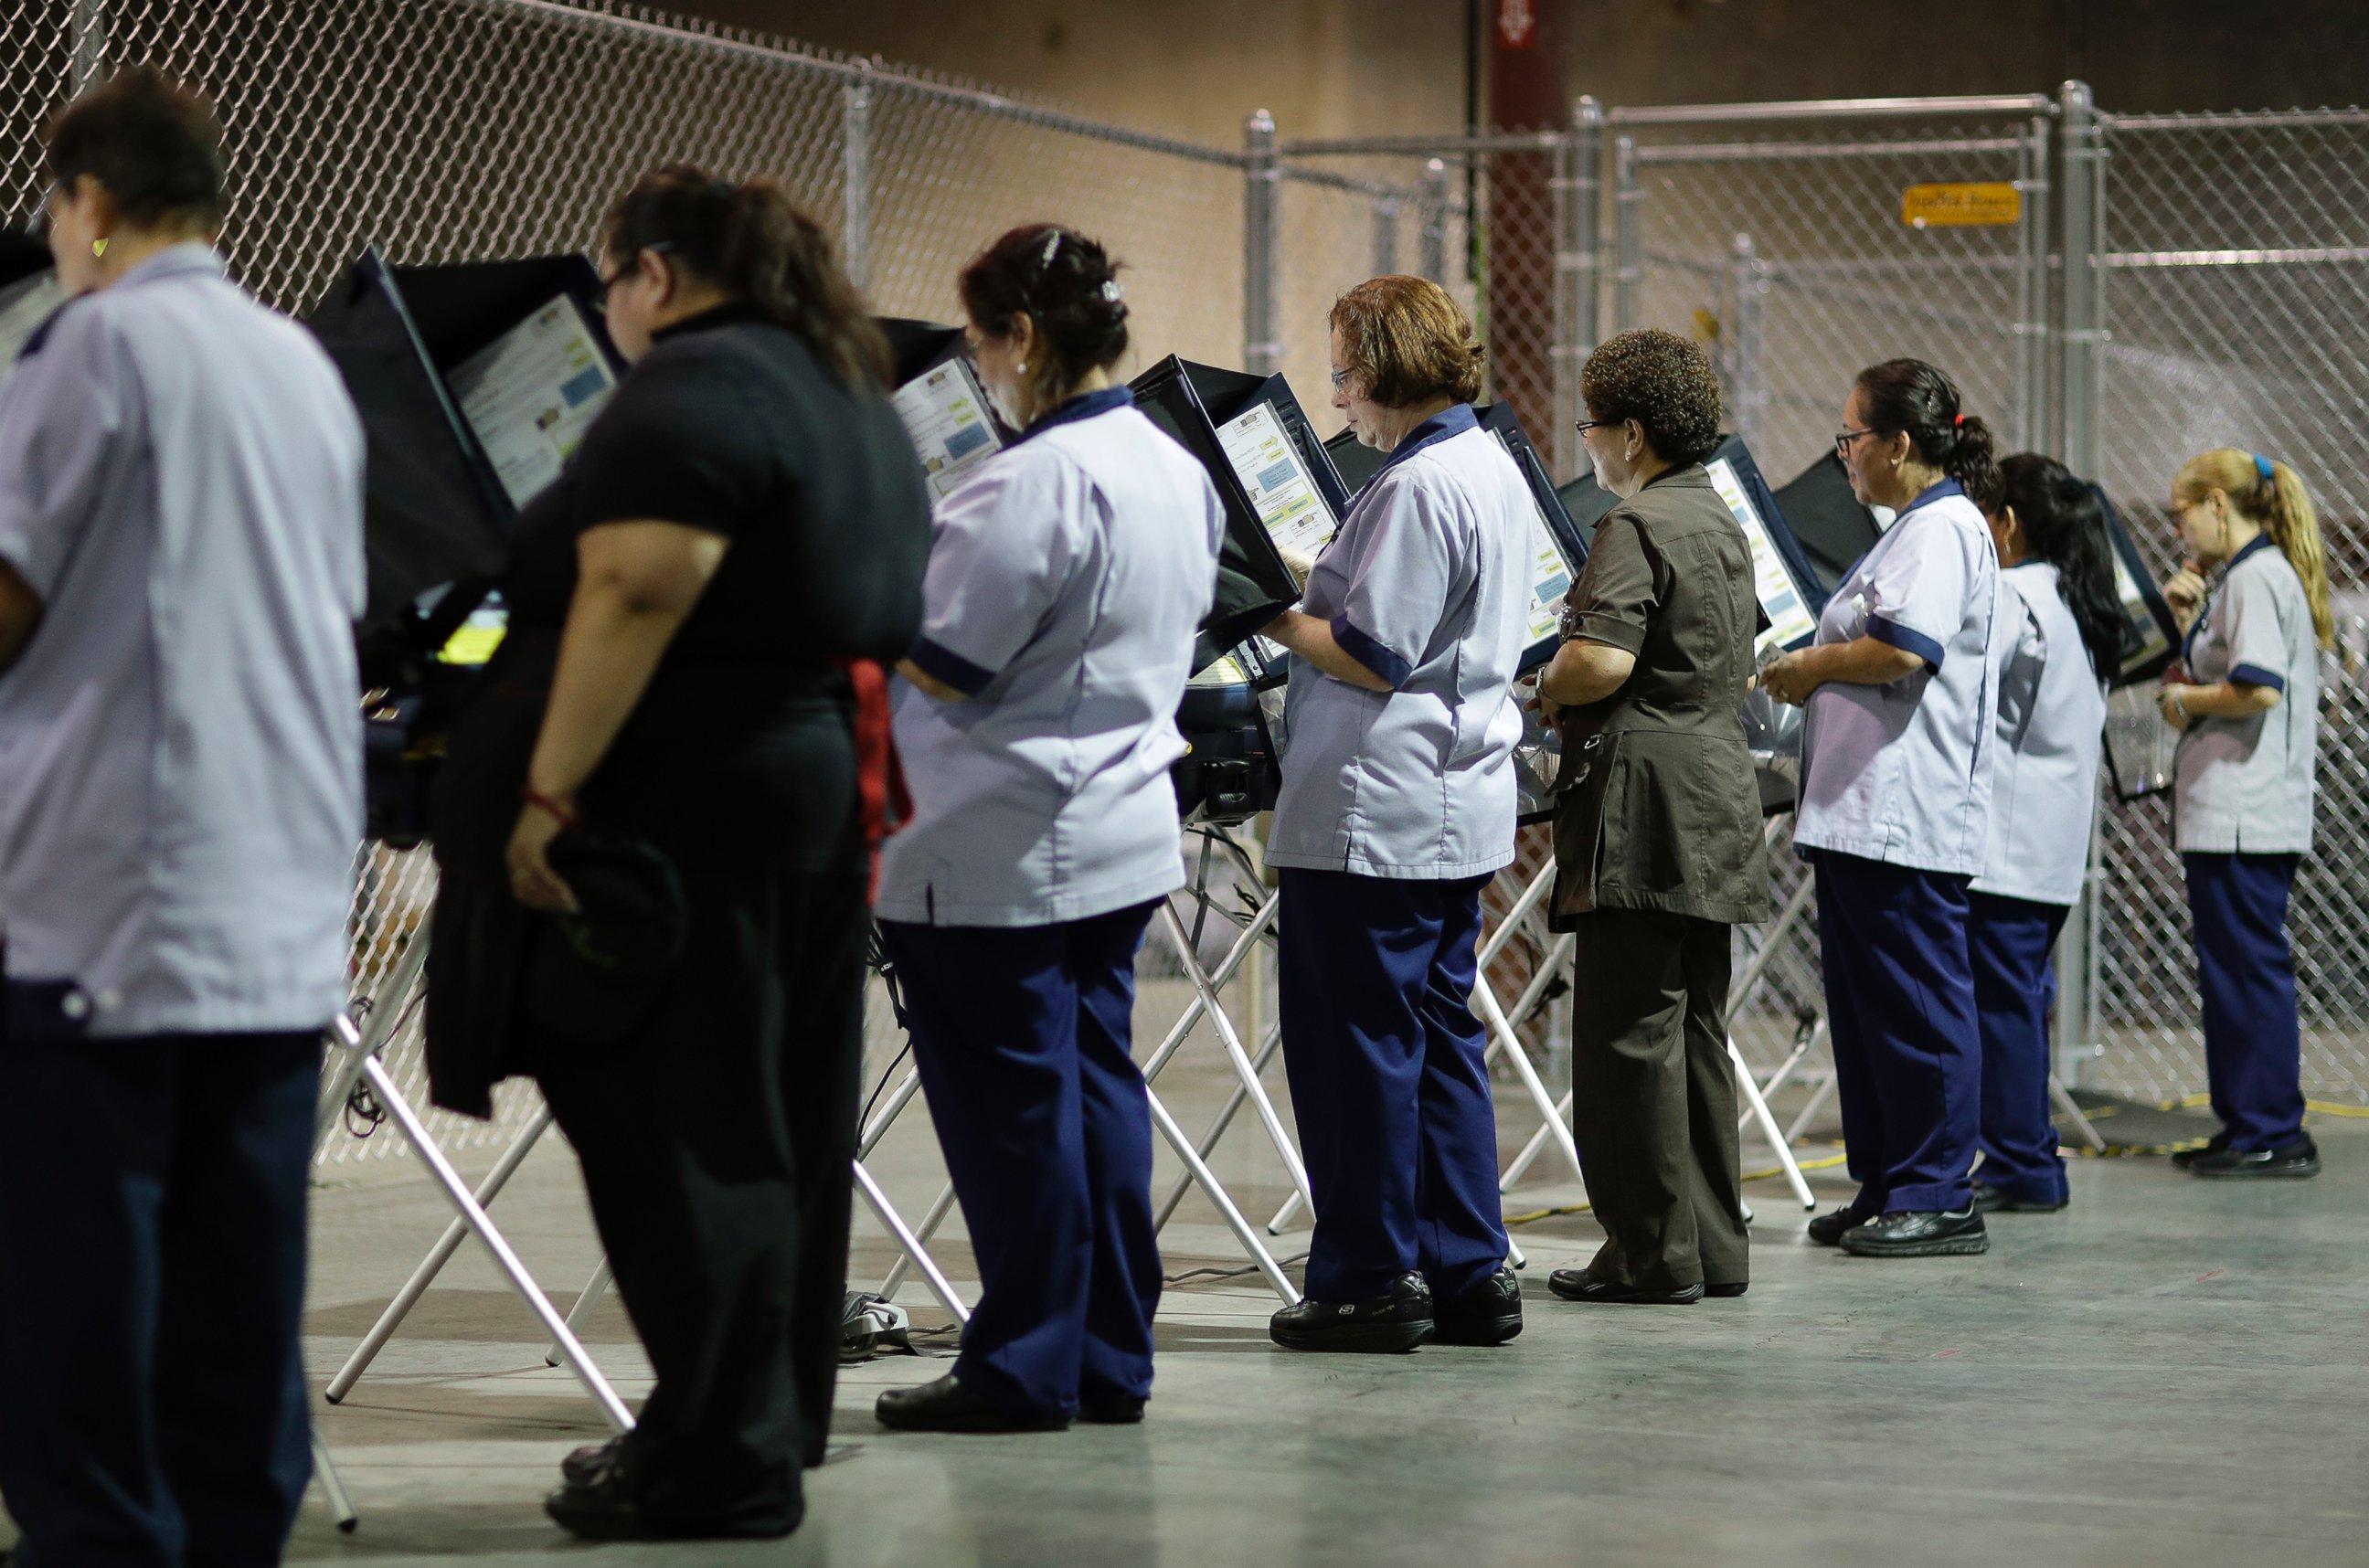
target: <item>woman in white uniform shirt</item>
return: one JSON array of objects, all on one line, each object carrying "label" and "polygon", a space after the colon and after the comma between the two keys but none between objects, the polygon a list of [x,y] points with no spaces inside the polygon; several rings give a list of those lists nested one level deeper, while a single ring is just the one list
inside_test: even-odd
[{"label": "woman in white uniform shirt", "polygon": [[903,984],[913,1049],[979,1268],[982,1290],[948,1376],[880,1396],[876,1414],[890,1426],[959,1431],[1036,1430],[1139,1420],[1151,1385],[1151,1319],[1162,1282],[1149,1194],[1151,1129],[1146,1089],[1131,1058],[1132,964],[1152,909],[1184,881],[1172,765],[1185,750],[1175,725],[1198,623],[1212,602],[1223,511],[1204,469],[1142,415],[1106,372],[1127,348],[1127,312],[1103,247],[1058,226],[1013,229],[968,266],[961,285],[982,381],[1022,440],[988,462],[942,504],[926,573],[922,636],[907,662],[894,726],[915,807],[910,823],[885,844],[876,909],[885,946]]},{"label": "woman in white uniform shirt", "polygon": [[1279,997],[1285,1056],[1316,1213],[1302,1302],[1274,1316],[1271,1337],[1297,1350],[1397,1351],[1425,1343],[1502,1344],[1522,1326],[1496,1186],[1497,1151],[1482,1030],[1471,1013],[1482,887],[1514,857],[1516,787],[1512,756],[1523,722],[1508,692],[1521,650],[1533,498],[1506,451],[1475,421],[1481,356],[1463,312],[1432,281],[1395,275],[1367,281],[1340,297],[1331,314],[1334,402],[1362,441],[1390,453],[1311,571],[1302,605],[1265,629],[1293,652],[1288,745],[1266,859],[1280,870]]},{"label": "woman in white uniform shirt", "polygon": [[[2192,558],[2165,590],[2186,632],[2183,681],[2168,681],[2160,698],[2165,719],[2184,732],[2176,753],[2173,817],[2193,919],[2209,1086],[2222,1129],[2205,1149],[2173,1156],[2175,1164],[2199,1177],[2310,1177],[2320,1169],[2315,1141],[2302,1128],[2299,1023],[2293,953],[2283,926],[2299,859],[2313,847],[2318,653],[2334,640],[2324,551],[2315,509],[2298,474],[2260,454],[2224,448],[2194,457],[2176,476],[2171,505]],[[2203,573],[2225,567],[2209,594]]]},{"label": "woman in white uniform shirt", "polygon": [[1860,1185],[1849,1204],[1810,1223],[1811,1239],[1863,1255],[1899,1257],[1986,1252],[1987,1236],[1968,1180],[1978,1137],[1979,1037],[1966,933],[1970,880],[1984,870],[1989,823],[2000,633],[1997,552],[1980,508],[1994,503],[1999,476],[1988,429],[1962,410],[1958,389],[1944,372],[1921,361],[1901,359],[1863,370],[1848,401],[1837,445],[1861,503],[1894,509],[1897,520],[1841,583],[1824,612],[1814,647],[1772,660],[1762,681],[1779,700],[1805,704],[1802,781],[1793,841],[1813,862],[1830,1029],[1850,1173]]},{"label": "woman in white uniform shirt", "polygon": [[1973,884],[1967,931],[1981,1036],[1980,1172],[1973,1192],[1977,1208],[1988,1212],[2054,1212],[2066,1207],[2067,1186],[2050,1112],[2050,1017],[2056,988],[2051,953],[2085,879],[2104,721],[2106,684],[2117,671],[2126,624],[2118,603],[2108,524],[2097,496],[2054,458],[2021,452],[2001,464],[2003,494],[1988,519],[2002,567],[2001,612],[2008,629],[2001,671],[1990,825],[1985,871]]}]

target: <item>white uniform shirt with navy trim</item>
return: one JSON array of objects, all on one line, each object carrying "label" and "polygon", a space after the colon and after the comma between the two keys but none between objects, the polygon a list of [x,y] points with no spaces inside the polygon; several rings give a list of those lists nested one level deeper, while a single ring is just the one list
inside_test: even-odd
[{"label": "white uniform shirt with navy trim", "polygon": [[299,1031],[323,1028],[344,1004],[353,859],[362,833],[360,707],[352,623],[363,607],[363,430],[337,371],[312,335],[245,294],[207,246],[185,243],[147,258],[109,288],[70,303],[39,333],[0,393],[0,555],[43,601],[44,616],[16,666],[0,678],[0,906],[10,979],[74,984],[94,1036]]},{"label": "white uniform shirt with navy trim", "polygon": [[1161,897],[1184,884],[1177,804],[1169,771],[1185,749],[1174,721],[1192,661],[1196,625],[1212,603],[1225,513],[1206,471],[1136,408],[1124,388],[1077,398],[987,463],[940,504],[924,584],[924,627],[912,661],[969,699],[942,703],[899,681],[894,730],[914,806],[913,819],[883,845],[876,913],[883,919],[929,924],[1009,927],[1082,920]]},{"label": "white uniform shirt with navy trim", "polygon": [[1995,755],[1986,863],[1974,891],[2068,908],[2079,900],[2086,875],[2106,710],[2105,683],[2096,672],[2054,564],[2032,559],[2002,570],[2001,614],[2008,626],[1998,680],[1997,749]]},{"label": "white uniform shirt with navy trim", "polygon": [[1848,643],[1865,635],[1921,657],[1921,667],[1881,686],[1829,681],[1813,692],[1804,714],[1800,801],[1793,838],[1797,847],[1832,850],[1907,868],[1973,876],[1986,868],[1996,738],[1997,670],[2010,628],[1998,605],[2000,588],[1995,544],[1982,514],[1954,481],[1943,481],[1919,495],[1844,578],[1822,614],[1816,644]]},{"label": "white uniform shirt with navy trim", "polygon": [[1367,691],[1292,659],[1287,749],[1266,858],[1272,864],[1404,879],[1455,879],[1489,873],[1513,860],[1517,789],[1512,758],[1523,724],[1509,691],[1522,652],[1533,499],[1523,476],[1498,441],[1479,428],[1470,406],[1458,405],[1416,427],[1359,494],[1336,537],[1314,564],[1301,610],[1328,623],[1341,649],[1392,685],[1389,692]]},{"label": "white uniform shirt with navy trim", "polygon": [[2188,637],[2183,658],[2190,674],[2200,684],[2227,681],[2269,687],[2283,693],[2277,707],[2242,718],[2197,717],[2183,734],[2175,755],[2173,811],[2176,846],[2180,853],[2307,853],[2313,841],[2318,695],[2318,649],[2307,596],[2293,566],[2266,532],[2237,552]]}]

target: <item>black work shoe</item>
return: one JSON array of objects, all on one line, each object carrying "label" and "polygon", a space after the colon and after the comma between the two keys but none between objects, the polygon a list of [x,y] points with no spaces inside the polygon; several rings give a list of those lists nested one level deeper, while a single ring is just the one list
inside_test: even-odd
[{"label": "black work shoe", "polygon": [[1840,1242],[1842,1249],[1854,1255],[1874,1257],[1908,1257],[1979,1254],[1988,1252],[1988,1239],[1983,1215],[1972,1206],[1958,1212],[1894,1210],[1845,1233]]},{"label": "black work shoe", "polygon": [[1730,1299],[1743,1297],[1748,1289],[1748,1282],[1744,1281],[1711,1283],[1707,1281],[1704,1287],[1704,1293],[1707,1298],[1717,1299]]},{"label": "black work shoe", "polygon": [[1706,1288],[1700,1281],[1671,1290],[1654,1290],[1613,1282],[1596,1275],[1589,1267],[1554,1271],[1548,1279],[1551,1291],[1563,1300],[1596,1304],[1690,1305],[1701,1300]]},{"label": "black work shoe", "polygon": [[1144,1398],[1114,1395],[1082,1400],[1078,1419],[1091,1425],[1137,1425],[1143,1420],[1148,1401]]},{"label": "black work shoe", "polygon": [[1354,1304],[1326,1303],[1306,1299],[1272,1315],[1269,1337],[1286,1348],[1317,1352],[1393,1353],[1411,1351],[1432,1339],[1436,1332],[1432,1300],[1426,1283],[1413,1272],[1402,1276],[1384,1293]]},{"label": "black work shoe", "polygon": [[570,1487],[582,1487],[595,1484],[616,1464],[623,1451],[624,1435],[619,1435],[601,1444],[576,1448],[562,1459],[560,1468],[564,1482]]},{"label": "black work shoe", "polygon": [[777,1539],[795,1531],[805,1516],[803,1498],[766,1503],[726,1515],[692,1519],[653,1516],[642,1510],[616,1467],[611,1465],[589,1485],[565,1487],[549,1494],[545,1502],[546,1515],[574,1536],[587,1540],[610,1541],[730,1539]]},{"label": "black work shoe", "polygon": [[1838,1245],[1844,1233],[1879,1217],[1874,1214],[1847,1205],[1813,1218],[1807,1224],[1806,1232],[1813,1243],[1827,1246]]},{"label": "black work shoe", "polygon": [[2196,1161],[2206,1156],[2222,1153],[2227,1150],[2231,1139],[2226,1131],[2214,1134],[2202,1148],[2177,1151],[2170,1155],[2170,1162],[2175,1168],[2183,1171],[2190,1171]]},{"label": "black work shoe", "polygon": [[2272,1179],[2307,1179],[2320,1173],[2321,1164],[2314,1140],[2307,1134],[2276,1150],[2247,1151],[2228,1149],[2200,1150],[2185,1168],[2191,1174],[2206,1179],[2267,1178]]},{"label": "black work shoe", "polygon": [[882,1425],[899,1429],[973,1434],[1060,1431],[1070,1426],[1070,1418],[1057,1414],[1013,1417],[950,1373],[921,1386],[886,1391],[876,1401],[876,1417]]},{"label": "black work shoe", "polygon": [[1519,1284],[1510,1268],[1501,1265],[1493,1275],[1452,1299],[1435,1304],[1435,1343],[1446,1345],[1491,1346],[1504,1344],[1519,1335],[1524,1325]]},{"label": "black work shoe", "polygon": [[1973,1185],[1973,1206],[1978,1213],[2060,1213],[2068,1207],[2069,1197],[2045,1202],[2018,1196],[1996,1186],[1978,1182]]}]

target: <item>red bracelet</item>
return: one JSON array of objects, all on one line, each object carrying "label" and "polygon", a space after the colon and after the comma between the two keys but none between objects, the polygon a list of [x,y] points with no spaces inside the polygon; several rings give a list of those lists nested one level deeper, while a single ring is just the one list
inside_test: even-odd
[{"label": "red bracelet", "polygon": [[580,822],[576,813],[551,797],[535,789],[531,784],[521,784],[521,798],[526,805],[542,810],[556,819],[564,830],[574,831],[579,830]]}]

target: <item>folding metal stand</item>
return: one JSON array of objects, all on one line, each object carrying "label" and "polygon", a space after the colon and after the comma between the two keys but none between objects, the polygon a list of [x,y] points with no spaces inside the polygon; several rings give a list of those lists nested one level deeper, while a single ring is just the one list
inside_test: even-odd
[{"label": "folding metal stand", "polygon": [[467,1187],[377,1057],[405,1012],[404,1004],[419,982],[429,943],[424,933],[415,934],[392,972],[383,1001],[372,1011],[367,1036],[342,1014],[333,1025],[334,1066],[325,1085],[316,1130],[316,1148],[326,1143],[357,1082],[367,1083],[375,1100],[394,1120],[459,1214],[324,1392],[331,1403],[339,1403],[460,1244],[464,1233],[474,1233],[485,1244],[504,1277],[538,1320],[615,1431],[628,1431],[635,1423],[627,1409],[486,1212],[485,1207],[503,1187],[552,1122],[547,1109],[521,1135],[475,1194]]},{"label": "folding metal stand", "polygon": [[[1164,903],[1157,922],[1194,988],[1194,997],[1141,1069],[1154,1124],[1185,1169],[1158,1213],[1157,1223],[1163,1228],[1188,1185],[1201,1187],[1251,1262],[1287,1305],[1300,1297],[1206,1161],[1229,1123],[1243,1103],[1252,1104],[1299,1194],[1308,1191],[1304,1164],[1259,1076],[1274,1057],[1280,1036],[1270,1027],[1254,1059],[1219,999],[1219,992],[1273,930],[1277,900],[1271,894],[1263,900],[1214,969],[1203,964],[1173,899]],[[1197,1144],[1188,1139],[1151,1085],[1204,1016],[1208,1018],[1238,1082],[1216,1128]],[[1195,825],[1186,830],[1203,841],[1192,884],[1179,895],[1207,911],[1216,907],[1208,884],[1219,853],[1255,887],[1256,879],[1246,854],[1222,826]],[[956,1199],[950,1184],[944,1186],[916,1231],[897,1237],[904,1252],[883,1282],[879,1294],[892,1298],[917,1255],[951,1212]],[[882,1132],[911,1098],[919,1075],[910,1072],[878,1118]]]}]

